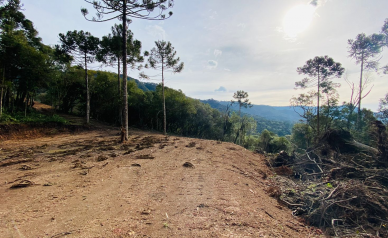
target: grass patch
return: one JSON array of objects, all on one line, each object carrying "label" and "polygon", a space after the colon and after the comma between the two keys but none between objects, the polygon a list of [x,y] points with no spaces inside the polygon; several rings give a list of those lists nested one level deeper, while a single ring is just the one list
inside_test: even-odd
[{"label": "grass patch", "polygon": [[0,119],[0,123],[3,124],[7,124],[28,123],[36,123],[40,124],[51,123],[68,124],[67,120],[60,116],[55,114],[51,115],[47,115],[34,111],[30,112],[28,112],[26,116],[25,116],[23,112],[18,112],[13,114],[3,113],[2,117]]}]

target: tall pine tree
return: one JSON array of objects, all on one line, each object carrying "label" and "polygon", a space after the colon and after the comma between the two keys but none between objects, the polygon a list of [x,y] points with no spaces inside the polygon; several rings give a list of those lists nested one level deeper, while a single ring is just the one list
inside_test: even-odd
[{"label": "tall pine tree", "polygon": [[162,91],[163,103],[164,125],[164,134],[167,135],[166,124],[166,111],[165,98],[164,81],[165,79],[164,74],[167,70],[174,73],[178,73],[183,70],[184,64],[183,62],[179,63],[180,58],[175,58],[176,52],[172,46],[170,42],[160,41],[155,42],[156,46],[151,51],[149,61],[151,68],[161,71],[162,81]]},{"label": "tall pine tree", "polygon": [[86,98],[86,123],[89,124],[90,114],[90,95],[89,91],[88,68],[88,63],[92,63],[94,60],[99,48],[99,39],[93,36],[88,32],[78,31],[68,31],[66,35],[62,34],[58,34],[62,45],[57,45],[56,48],[58,50],[72,55],[76,62],[84,67],[85,73]]},{"label": "tall pine tree", "polygon": [[[92,5],[97,12],[95,17],[87,18],[88,12],[87,8],[82,8],[81,12],[87,20],[97,22],[103,22],[118,19],[122,21],[123,29],[122,34],[123,50],[122,48],[123,70],[123,80],[127,81],[127,25],[132,22],[130,18],[150,20],[163,20],[173,16],[171,11],[166,14],[167,10],[173,7],[174,0],[146,0],[148,1],[140,0],[104,0],[98,1],[86,0],[84,1]],[[127,83],[123,83],[124,125],[123,125],[125,134],[123,139],[128,140],[128,104]]]}]

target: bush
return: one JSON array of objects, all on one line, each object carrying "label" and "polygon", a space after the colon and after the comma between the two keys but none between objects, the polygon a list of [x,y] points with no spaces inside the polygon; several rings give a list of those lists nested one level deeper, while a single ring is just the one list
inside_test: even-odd
[{"label": "bush", "polygon": [[68,122],[63,118],[55,114],[53,115],[47,115],[32,111],[27,114],[25,117],[23,112],[19,112],[14,114],[10,114],[4,113],[0,119],[1,124],[2,123],[37,123],[52,123],[67,124]]}]

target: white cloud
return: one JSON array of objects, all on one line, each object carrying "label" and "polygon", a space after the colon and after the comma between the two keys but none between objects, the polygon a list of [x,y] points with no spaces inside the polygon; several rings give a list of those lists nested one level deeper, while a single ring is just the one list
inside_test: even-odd
[{"label": "white cloud", "polygon": [[207,64],[207,68],[209,69],[213,69],[217,68],[218,64],[218,62],[213,60],[209,60]]},{"label": "white cloud", "polygon": [[209,18],[211,19],[215,19],[218,15],[217,11],[214,11],[210,9],[209,12]]},{"label": "white cloud", "polygon": [[162,26],[156,25],[151,25],[146,27],[147,33],[153,37],[159,40],[165,40],[166,38],[166,33]]},{"label": "white cloud", "polygon": [[221,86],[220,85],[219,89],[214,90],[217,92],[227,92],[227,89],[225,87]]},{"label": "white cloud", "polygon": [[231,70],[227,68],[224,68],[224,71],[231,72]]},{"label": "white cloud", "polygon": [[240,23],[236,26],[241,28],[244,29],[246,28],[246,25],[243,23]]},{"label": "white cloud", "polygon": [[222,51],[220,50],[215,49],[214,52],[214,56],[217,57],[221,55],[222,55]]}]

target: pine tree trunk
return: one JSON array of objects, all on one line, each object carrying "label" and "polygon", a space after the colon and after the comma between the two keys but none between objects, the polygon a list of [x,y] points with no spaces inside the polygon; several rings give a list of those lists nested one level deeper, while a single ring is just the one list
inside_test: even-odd
[{"label": "pine tree trunk", "polygon": [[89,87],[88,76],[87,61],[87,57],[86,52],[84,56],[85,64],[85,75],[86,91],[86,124],[89,124],[90,112],[90,104]]},{"label": "pine tree trunk", "polygon": [[318,88],[317,105],[317,138],[319,138],[320,134],[320,77],[319,70],[321,69],[318,69]]},{"label": "pine tree trunk", "polygon": [[[118,56],[118,93],[120,99],[121,97],[121,88],[120,71],[120,59]],[[119,104],[119,122],[121,127],[123,123],[122,112],[122,106],[123,105]]]},{"label": "pine tree trunk", "polygon": [[236,144],[240,134],[240,129],[238,129],[234,142],[234,144]]},{"label": "pine tree trunk", "polygon": [[5,67],[3,67],[3,74],[1,88],[0,103],[0,118],[2,117],[3,105],[3,98],[4,90],[5,84],[4,86],[5,80]]},{"label": "pine tree trunk", "polygon": [[28,99],[28,94],[26,94],[25,99],[25,106],[24,117],[28,116],[27,115],[27,111]]},{"label": "pine tree trunk", "polygon": [[120,59],[118,56],[118,94],[121,95],[121,88],[120,73]]},{"label": "pine tree trunk", "polygon": [[123,101],[122,105],[124,108],[124,116],[123,120],[124,134],[124,140],[128,142],[128,105],[127,84],[127,0],[123,0],[123,14],[122,18],[123,24],[123,47],[122,52],[123,60],[122,58],[123,64]]},{"label": "pine tree trunk", "polygon": [[361,121],[362,117],[361,112],[361,107],[362,91],[362,81],[363,73],[363,69],[364,61],[363,56],[362,54],[361,67],[360,79],[359,88],[359,99],[358,110],[357,123],[357,127],[360,131],[361,127]]},{"label": "pine tree trunk", "polygon": [[163,65],[164,63],[162,58],[162,89],[163,105],[164,121],[164,135],[167,135],[166,128],[166,111],[165,98],[164,81],[164,65]]}]

